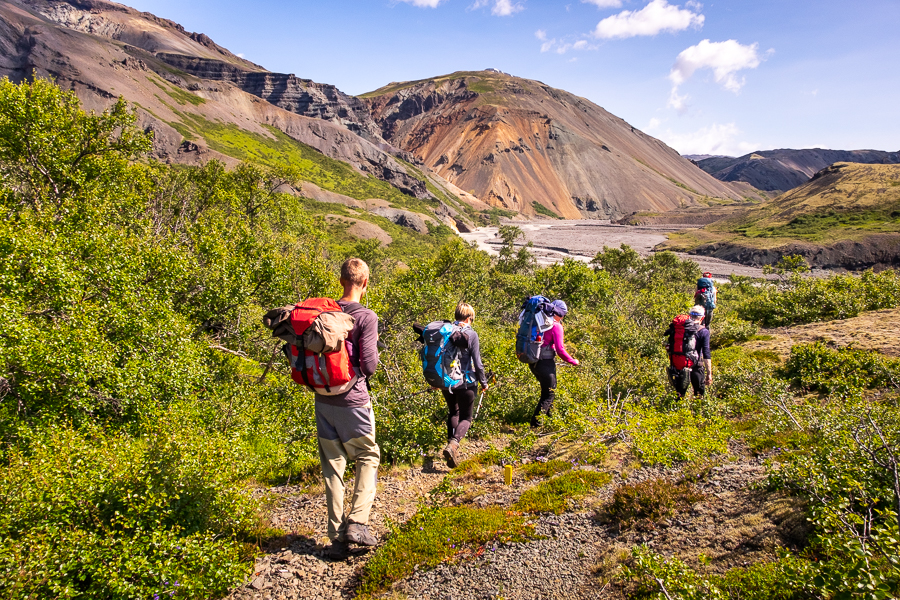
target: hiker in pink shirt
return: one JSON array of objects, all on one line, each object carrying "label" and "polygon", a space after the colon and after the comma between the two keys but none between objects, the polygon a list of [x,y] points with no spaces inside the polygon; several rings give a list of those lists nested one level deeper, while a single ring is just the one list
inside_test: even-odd
[{"label": "hiker in pink shirt", "polygon": [[568,363],[577,366],[579,361],[570,356],[564,347],[564,335],[561,323],[568,310],[564,301],[556,300],[551,303],[554,321],[552,328],[544,333],[541,348],[540,359],[529,367],[541,386],[541,395],[531,421],[531,427],[539,426],[538,417],[541,413],[549,414],[554,402],[557,383],[557,378],[555,357],[558,355]]}]

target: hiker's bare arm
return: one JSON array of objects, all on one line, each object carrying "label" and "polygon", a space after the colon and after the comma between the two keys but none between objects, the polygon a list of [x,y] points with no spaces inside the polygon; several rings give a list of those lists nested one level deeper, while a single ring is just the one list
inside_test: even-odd
[{"label": "hiker's bare arm", "polygon": [[711,359],[704,359],[704,365],[706,384],[708,385],[712,383],[712,363]]}]

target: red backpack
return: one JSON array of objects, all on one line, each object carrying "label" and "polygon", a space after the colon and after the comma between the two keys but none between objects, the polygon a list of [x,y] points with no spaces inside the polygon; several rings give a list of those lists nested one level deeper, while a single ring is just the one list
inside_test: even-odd
[{"label": "red backpack", "polygon": [[673,320],[666,332],[668,338],[666,346],[673,367],[678,370],[693,367],[699,360],[699,355],[696,348],[697,342],[697,335],[700,329],[700,325],[692,320],[689,315],[678,315]]},{"label": "red backpack", "polygon": [[[292,378],[296,383],[306,386],[316,393],[322,395],[337,395],[350,390],[357,381],[358,376],[350,361],[347,339],[350,329],[345,327],[335,332],[329,330],[328,319],[320,319],[320,316],[330,313],[343,313],[342,307],[334,300],[329,298],[310,298],[295,306],[290,315],[290,323],[296,336],[297,344],[290,344]],[[312,327],[318,332],[324,331],[326,342],[320,352],[315,352],[305,345],[310,343],[310,336],[306,331]]]}]

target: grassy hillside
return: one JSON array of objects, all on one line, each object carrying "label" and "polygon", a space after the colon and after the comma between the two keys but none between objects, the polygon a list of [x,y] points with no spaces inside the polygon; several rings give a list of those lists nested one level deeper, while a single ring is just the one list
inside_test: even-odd
[{"label": "grassy hillside", "polygon": [[688,231],[673,235],[662,247],[666,249],[688,251],[702,244],[719,243],[731,243],[756,248],[773,248],[795,241],[824,245],[844,240],[859,240],[876,233],[900,233],[900,165],[876,165],[849,163],[838,163],[818,174],[809,182],[774,199],[716,222],[701,229]]}]

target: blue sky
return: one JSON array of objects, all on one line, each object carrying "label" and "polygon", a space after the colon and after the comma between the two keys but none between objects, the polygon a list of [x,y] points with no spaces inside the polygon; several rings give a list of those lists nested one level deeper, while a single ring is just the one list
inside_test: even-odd
[{"label": "blue sky", "polygon": [[452,72],[492,67],[581,95],[685,154],[704,153],[738,155],[759,149],[810,148],[900,150],[900,68],[896,65],[900,50],[900,0],[736,0],[713,2],[654,0],[357,0],[254,0],[133,0],[129,5],[181,23],[187,30],[206,33],[218,43],[270,70],[334,84],[351,95],[367,92],[393,81],[420,79]]}]

